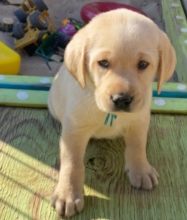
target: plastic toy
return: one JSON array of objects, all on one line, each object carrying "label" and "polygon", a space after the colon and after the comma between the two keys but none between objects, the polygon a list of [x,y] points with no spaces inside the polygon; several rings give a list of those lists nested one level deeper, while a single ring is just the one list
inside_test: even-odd
[{"label": "plastic toy", "polygon": [[60,32],[65,34],[69,36],[73,36],[77,31],[75,25],[68,23],[64,26],[62,26],[57,30]]},{"label": "plastic toy", "polygon": [[75,25],[75,27],[78,31],[80,29],[85,25],[87,24],[85,23],[83,23],[72,18],[67,18],[69,19],[65,19],[63,22],[63,26],[64,25],[67,23],[69,23]]},{"label": "plastic toy", "polygon": [[13,32],[14,37],[17,39],[15,45],[15,50],[24,49],[29,55],[33,55],[36,50],[41,44],[48,36],[56,31],[55,25],[53,23],[50,19],[47,11],[48,9],[44,2],[41,0],[25,0],[21,5],[15,12],[15,14],[18,18],[21,21],[14,25]]},{"label": "plastic toy", "polygon": [[103,12],[106,12],[112,10],[121,8],[125,8],[139,13],[146,16],[146,14],[140,10],[134,7],[128,5],[122,4],[111,2],[96,2],[92,3],[89,3],[82,7],[81,12],[81,16],[84,22],[88,23],[92,18],[99,14]]},{"label": "plastic toy", "polygon": [[0,22],[0,31],[3,31],[3,24],[4,23]]},{"label": "plastic toy", "polygon": [[7,46],[0,41],[0,46],[1,50],[0,51],[0,74],[5,75],[17,75],[19,72],[21,59],[19,55],[20,54],[18,54]]},{"label": "plastic toy", "polygon": [[19,8],[14,12],[17,17],[18,18],[20,22],[25,23],[26,23],[27,19],[27,16],[31,14],[33,12],[37,10],[41,11],[39,12],[47,11],[48,9],[48,8],[44,2],[42,1],[44,0],[24,0]]},{"label": "plastic toy", "polygon": [[36,51],[36,54],[43,57],[45,60],[47,65],[51,70],[49,63],[49,61],[52,61],[57,62],[50,57],[54,54],[60,55],[62,58],[60,61],[61,62],[63,61],[63,53],[59,54],[59,48],[63,49],[64,50],[71,39],[72,36],[81,28],[86,24],[84,24],[74,19],[70,18],[69,19],[65,19],[62,23],[62,26],[54,33],[45,40]]},{"label": "plastic toy", "polygon": [[59,54],[59,48],[60,48],[64,50],[71,38],[78,30],[82,28],[85,24],[82,23],[74,19],[70,18],[67,18],[69,19],[65,19],[62,23],[62,26],[54,33],[45,40],[36,51],[36,54],[43,57],[45,60],[47,65],[51,70],[49,63],[49,61],[56,61],[51,58],[50,57],[54,54],[60,55],[62,58],[60,61],[61,62],[63,61],[63,54]]},{"label": "plastic toy", "polygon": [[23,0],[6,0],[10,3],[8,4],[15,4],[16,5],[21,4]]},{"label": "plastic toy", "polygon": [[56,54],[61,56],[62,57],[60,61],[61,63],[63,60],[63,55],[58,52],[60,48],[64,50],[68,43],[71,38],[71,37],[57,31],[56,32],[49,36],[40,46],[36,51],[36,54],[44,58],[49,69],[51,69],[49,65],[49,61],[57,62],[54,59],[50,58],[53,54]]},{"label": "plastic toy", "polygon": [[67,18],[69,19],[65,19],[62,23],[62,25],[58,30],[58,31],[65,34],[69,36],[73,36],[78,30],[82,28],[85,24],[82,23],[74,19],[70,18]]},{"label": "plastic toy", "polygon": [[12,18],[7,17],[3,19],[2,31],[3,30],[5,32],[12,32],[14,21]]}]

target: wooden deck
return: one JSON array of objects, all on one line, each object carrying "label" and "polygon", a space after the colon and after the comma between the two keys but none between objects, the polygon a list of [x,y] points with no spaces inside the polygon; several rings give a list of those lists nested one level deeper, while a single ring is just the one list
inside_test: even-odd
[{"label": "wooden deck", "polygon": [[[130,184],[128,179],[124,173],[124,159],[123,155],[124,147],[124,142],[120,139],[112,141],[103,140],[99,141],[91,140],[87,148],[85,159],[86,170],[85,187],[85,207],[83,211],[70,219],[77,220],[106,219],[115,220],[178,220],[187,219],[187,189],[186,185],[187,179],[187,125],[187,117],[182,115],[161,115],[153,114],[151,118],[151,122],[149,131],[147,148],[148,158],[151,164],[156,168],[160,175],[159,186],[152,191],[136,190]],[[57,215],[50,206],[50,197],[58,180],[59,160],[59,146],[58,141],[61,129],[59,123],[53,120],[47,110],[43,109],[13,108],[9,107],[0,107],[1,116],[0,121],[0,220],[42,220],[57,219]]]},{"label": "wooden deck", "polygon": [[165,28],[168,35],[175,49],[177,58],[177,62],[175,74],[171,78],[172,81],[187,82],[187,40],[187,32],[186,34],[187,28],[187,24],[184,10],[183,9],[181,1],[186,2],[186,0],[161,0],[162,6],[163,16],[165,23]]}]

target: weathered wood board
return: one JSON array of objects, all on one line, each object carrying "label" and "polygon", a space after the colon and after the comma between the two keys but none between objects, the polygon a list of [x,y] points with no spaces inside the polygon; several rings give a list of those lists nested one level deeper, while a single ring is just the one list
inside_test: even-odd
[{"label": "weathered wood board", "polygon": [[[8,76],[0,75],[0,106],[14,106],[39,108],[47,108],[47,103],[48,91],[54,79],[53,77],[39,77],[17,76]],[[151,107],[151,111],[158,113],[187,114],[187,84],[183,83],[165,83],[162,88],[162,91],[160,95],[157,94],[157,83],[153,81],[152,85],[153,93],[153,97]]]},{"label": "weathered wood board", "polygon": [[[23,107],[42,108],[47,108],[47,105],[48,91],[42,91],[26,90],[6,89],[0,89],[1,96],[0,97],[0,106],[14,106]],[[165,114],[169,113],[174,114],[187,114],[187,93],[182,93],[184,94],[177,92],[179,93],[174,93],[172,94],[176,94],[178,98],[157,97],[153,97],[152,99],[151,106],[151,112],[156,113],[161,113]],[[180,99],[180,95],[185,97]]]},{"label": "weathered wood board", "polygon": [[175,49],[177,58],[177,65],[176,67],[177,77],[176,81],[183,82],[183,83],[187,82],[187,24],[185,14],[180,0],[162,0],[161,2],[162,4],[163,16],[165,23],[165,28],[168,35]]},{"label": "weathered wood board", "polygon": [[[187,178],[187,150],[186,146],[187,142],[187,117],[180,115],[171,116],[152,114],[147,146],[148,158],[151,164],[156,168],[160,175],[158,187],[149,192],[142,190],[137,190],[130,186],[129,181],[124,173],[124,142],[120,139],[112,141],[101,140],[97,141],[93,140],[88,144],[85,156],[86,171],[85,186],[85,207],[83,211],[71,219],[74,220],[107,219],[114,220],[158,220],[162,219],[167,220],[183,220],[187,219],[187,190],[186,186]],[[56,213],[50,206],[50,196],[54,189],[58,179],[59,159],[59,149],[58,142],[61,128],[59,123],[53,120],[50,116],[47,110],[39,109],[0,107],[0,175],[0,220],[44,220],[57,219]]]}]

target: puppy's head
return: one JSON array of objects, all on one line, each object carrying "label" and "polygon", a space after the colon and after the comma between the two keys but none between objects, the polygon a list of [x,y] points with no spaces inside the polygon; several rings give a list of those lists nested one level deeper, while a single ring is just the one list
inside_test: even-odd
[{"label": "puppy's head", "polygon": [[173,73],[176,63],[176,58],[174,50],[166,34],[159,29],[151,20],[140,14],[124,9],[120,9],[98,15],[87,25],[76,34],[66,48],[65,57],[65,63],[68,70],[79,83],[82,88],[86,88],[86,82],[95,91],[95,98],[98,106],[102,111],[109,112],[121,111],[132,112],[139,111],[150,100],[151,90],[151,84],[157,72],[158,74],[158,93],[160,93],[163,83],[169,79]]}]

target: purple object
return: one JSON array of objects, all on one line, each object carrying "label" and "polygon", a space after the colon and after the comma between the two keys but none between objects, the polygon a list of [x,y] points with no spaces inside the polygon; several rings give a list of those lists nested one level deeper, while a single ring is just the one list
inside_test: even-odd
[{"label": "purple object", "polygon": [[67,23],[64,28],[63,26],[62,28],[62,26],[57,30],[60,32],[69,36],[73,36],[77,31],[75,25]]}]

